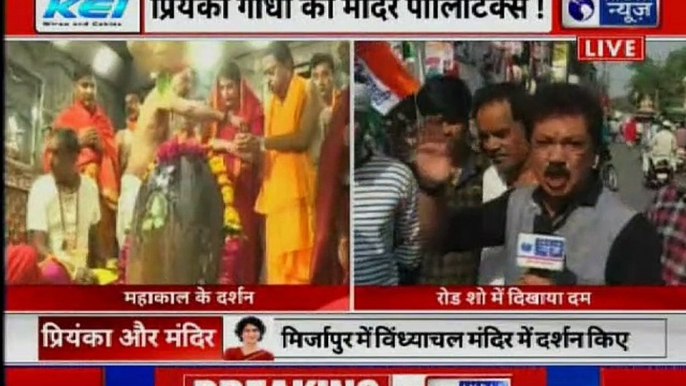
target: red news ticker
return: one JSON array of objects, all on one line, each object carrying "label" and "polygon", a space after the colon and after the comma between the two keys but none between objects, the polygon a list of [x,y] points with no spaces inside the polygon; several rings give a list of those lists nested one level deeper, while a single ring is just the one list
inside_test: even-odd
[{"label": "red news ticker", "polygon": [[[138,286],[110,285],[106,286],[49,286],[6,286],[6,312],[74,311],[181,311],[314,311],[318,310],[335,311],[346,311],[350,308],[345,300],[349,294],[348,286],[230,286]],[[332,309],[331,304],[337,305]]]},{"label": "red news ticker", "polygon": [[645,49],[646,51],[645,37],[578,37],[577,42],[577,59],[580,61],[593,61],[618,62],[641,61],[645,60]]},{"label": "red news ticker", "polygon": [[38,358],[42,361],[145,361],[204,360],[214,361],[222,359],[223,326],[221,317],[43,317],[39,317],[38,328]]},{"label": "red news ticker", "polygon": [[600,369],[600,386],[643,386],[648,385],[671,386],[682,386],[686,385],[686,368],[671,368],[667,367],[661,368],[641,368],[635,367],[631,368],[611,367]]},{"label": "red news ticker", "polygon": [[266,376],[258,378],[254,377],[246,377],[223,375],[210,376],[206,375],[190,375],[185,378],[184,386],[391,386],[388,376],[344,376],[332,374],[326,375],[324,374],[314,377],[310,374],[305,374],[298,376]]},{"label": "red news ticker", "polygon": [[359,286],[355,288],[355,310],[418,311],[480,311],[581,311],[604,310],[629,311],[658,310],[662,311],[686,309],[686,287],[664,287],[577,286],[573,287],[542,286],[500,287],[487,286],[481,287],[436,287],[432,286],[390,287]]},{"label": "red news ticker", "polygon": [[[161,367],[155,369],[155,386],[179,385],[188,386],[374,386],[392,386],[391,375],[411,375],[418,378],[412,386],[428,386],[428,380],[461,378],[478,379],[511,379],[511,386],[545,386],[547,382],[546,368],[540,367],[425,367],[413,367],[409,366],[397,367],[334,367],[284,367],[276,368],[250,366],[239,369],[233,368],[177,368]],[[198,381],[206,381],[205,385]]]}]

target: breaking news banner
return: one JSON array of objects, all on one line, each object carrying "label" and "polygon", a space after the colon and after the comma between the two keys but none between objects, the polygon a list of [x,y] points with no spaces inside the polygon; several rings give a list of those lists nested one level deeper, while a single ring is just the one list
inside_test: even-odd
[{"label": "breaking news banner", "polygon": [[679,345],[667,345],[667,341],[678,341],[686,336],[686,315],[672,315],[653,317],[642,315],[515,315],[473,315],[461,317],[441,315],[425,315],[421,318],[404,315],[339,315],[319,316],[250,314],[229,316],[45,316],[9,314],[6,320],[7,341],[5,351],[7,363],[68,362],[72,361],[98,363],[111,362],[149,362],[236,363],[248,361],[307,363],[313,361],[328,363],[370,361],[377,363],[411,362],[548,363],[580,362],[589,363],[596,361],[639,363],[675,362],[686,359],[686,347]]},{"label": "breaking news banner", "polygon": [[546,372],[544,368],[512,368],[502,367],[480,368],[448,368],[423,368],[401,367],[394,368],[356,367],[310,367],[306,369],[298,368],[279,368],[278,370],[267,368],[243,369],[239,372],[235,370],[211,369],[161,369],[156,372],[155,378],[161,385],[206,386],[546,386]]},{"label": "breaking news banner", "polygon": [[[128,385],[137,386],[546,386],[546,369],[542,367],[528,368],[519,368],[497,367],[485,368],[471,367],[467,368],[449,367],[438,368],[414,367],[393,368],[355,367],[310,367],[306,368],[250,366],[241,368],[191,368],[165,367],[157,368],[154,372],[138,371],[135,378],[128,380]],[[7,369],[7,386],[34,385],[39,381],[55,376],[54,386],[72,386],[75,379],[79,379],[78,386],[120,386],[126,377],[120,376],[132,371],[132,367],[106,368],[55,368],[44,367],[35,369],[23,368],[15,368]]]},{"label": "breaking news banner", "polygon": [[224,376],[188,376],[185,381],[185,385],[194,386],[316,386],[385,386],[389,384],[388,377],[381,376],[377,377],[366,376],[347,376],[349,377],[336,376],[332,375],[329,379],[322,379],[321,377],[317,380],[305,378],[301,376],[274,376],[270,378],[254,379],[249,378],[241,379],[232,378],[228,379]]},{"label": "breaking news banner", "polygon": [[[278,373],[265,369],[257,368],[250,372],[246,369],[237,374],[236,369],[159,369],[155,374],[156,385],[211,386],[564,386],[632,386],[657,384],[667,386],[681,386],[686,379],[686,371],[682,368],[635,368],[617,367],[601,368],[595,367],[575,368],[570,366],[557,369],[553,367],[546,368],[536,367],[511,368],[505,367],[470,368],[444,367],[440,368],[432,367],[417,368],[409,367],[383,368],[363,367],[329,368],[309,368],[305,371],[298,369],[279,369]],[[195,384],[196,381],[207,382]]]},{"label": "breaking news banner", "polygon": [[598,366],[504,367],[418,367],[414,366],[392,367],[347,366],[343,367],[309,367],[305,368],[252,366],[239,368],[175,367],[117,366],[95,368],[59,367],[61,368],[40,367],[5,368],[7,386],[43,385],[48,378],[50,386],[269,386],[583,386],[622,386],[647,385],[680,386],[686,383],[686,369],[677,367],[602,367]]},{"label": "breaking news banner", "polygon": [[[416,384],[418,376],[406,375],[394,375],[390,378],[386,376],[337,376],[333,374],[326,378],[320,375],[317,379],[306,378],[302,376],[274,376],[270,378],[255,379],[251,378],[228,378],[224,376],[207,376],[199,375],[186,377],[185,386],[411,386]],[[471,376],[445,378],[426,379],[426,386],[512,386],[512,379],[508,378],[490,378],[486,376],[479,377]]]}]

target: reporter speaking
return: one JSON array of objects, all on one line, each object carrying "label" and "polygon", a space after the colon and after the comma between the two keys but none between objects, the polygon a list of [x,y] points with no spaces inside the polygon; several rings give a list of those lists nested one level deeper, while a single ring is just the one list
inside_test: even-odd
[{"label": "reporter speaking", "polygon": [[[568,84],[555,84],[541,88],[534,97],[531,118],[525,125],[531,146],[531,165],[540,185],[536,187],[523,187],[510,190],[493,200],[473,209],[450,210],[438,199],[430,199],[431,221],[421,225],[425,232],[426,248],[444,252],[469,250],[482,247],[503,246],[506,254],[505,284],[576,285],[661,285],[661,241],[656,231],[643,215],[625,206],[616,195],[604,187],[594,170],[602,141],[603,112],[599,102],[592,94],[579,86]],[[434,182],[438,191],[450,176],[450,164],[447,154],[440,154],[429,144],[418,150],[417,165],[422,178]],[[557,250],[550,254],[552,244]]]}]

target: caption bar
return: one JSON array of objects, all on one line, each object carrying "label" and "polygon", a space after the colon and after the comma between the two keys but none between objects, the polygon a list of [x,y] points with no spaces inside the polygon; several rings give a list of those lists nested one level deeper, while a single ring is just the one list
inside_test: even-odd
[{"label": "caption bar", "polygon": [[658,318],[625,318],[598,316],[582,318],[570,315],[509,318],[502,315],[457,318],[437,315],[414,318],[398,315],[368,315],[362,318],[358,315],[340,315],[336,317],[294,316],[288,317],[238,314],[222,316],[82,316],[40,316],[11,314],[7,321],[7,360],[11,363],[26,363],[40,361],[141,361],[215,362],[234,361],[233,353],[245,344],[234,332],[252,323],[260,328],[258,350],[265,353],[265,361],[308,362],[314,359],[326,362],[352,362],[366,359],[382,362],[414,361],[440,362],[477,360],[491,362],[528,359],[565,360],[595,360],[599,359],[636,360],[672,360],[683,358],[684,351],[679,348],[667,350],[667,340],[681,339],[681,331],[667,330],[667,320]]},{"label": "caption bar", "polygon": [[317,310],[348,295],[349,290],[348,286],[334,286],[319,288],[315,291],[308,286],[176,286],[172,289],[168,286],[127,286],[121,285],[93,286],[85,292],[83,286],[64,286],[52,287],[50,296],[38,296],[44,290],[39,286],[11,286],[7,288],[7,297],[6,310],[11,311],[35,312],[44,311],[50,312],[63,311],[67,312],[84,311],[155,311],[178,312],[201,311],[308,311]]},{"label": "caption bar", "polygon": [[404,358],[408,359],[431,358],[503,357],[516,358],[582,357],[606,358],[645,357],[666,357],[665,320],[552,320],[480,320],[450,319],[432,320],[422,319],[390,320],[282,320],[277,319],[282,351],[278,357],[305,358],[329,357],[354,359],[379,358]]},{"label": "caption bar", "polygon": [[222,318],[218,317],[195,318],[191,317],[146,317],[140,318],[118,317],[39,317],[39,339],[38,356],[40,360],[199,360],[216,360],[221,358],[223,336]]},{"label": "caption bar", "polygon": [[408,32],[428,33],[436,32],[549,32],[552,27],[549,0],[537,0],[152,0],[146,3],[145,20],[146,32],[210,32],[233,33],[373,33]]}]

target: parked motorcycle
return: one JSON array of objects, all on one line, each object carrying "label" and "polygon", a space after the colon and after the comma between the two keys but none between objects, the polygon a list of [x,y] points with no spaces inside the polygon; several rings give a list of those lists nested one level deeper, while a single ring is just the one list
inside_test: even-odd
[{"label": "parked motorcycle", "polygon": [[612,157],[609,149],[604,149],[600,154],[598,170],[600,175],[600,177],[606,187],[612,191],[618,191],[618,175],[617,171],[612,162]]}]

